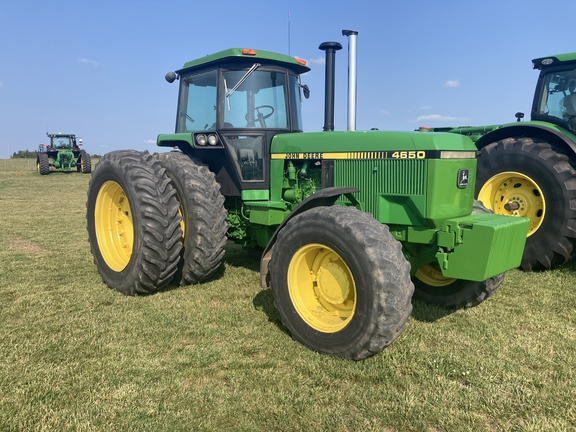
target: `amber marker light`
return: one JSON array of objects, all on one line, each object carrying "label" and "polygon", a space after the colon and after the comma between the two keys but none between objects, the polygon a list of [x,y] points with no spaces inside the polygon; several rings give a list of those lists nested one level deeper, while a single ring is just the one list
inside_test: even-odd
[{"label": "amber marker light", "polygon": [[302,59],[295,57],[296,64],[297,63],[305,66],[308,63],[303,59]]},{"label": "amber marker light", "polygon": [[244,55],[252,55],[252,56],[256,55],[256,50],[252,49],[242,49],[241,52]]}]

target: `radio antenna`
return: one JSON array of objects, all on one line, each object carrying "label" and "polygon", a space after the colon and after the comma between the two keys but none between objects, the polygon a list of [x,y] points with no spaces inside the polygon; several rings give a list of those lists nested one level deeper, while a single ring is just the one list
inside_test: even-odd
[{"label": "radio antenna", "polygon": [[290,55],[290,11],[288,11],[288,55]]}]

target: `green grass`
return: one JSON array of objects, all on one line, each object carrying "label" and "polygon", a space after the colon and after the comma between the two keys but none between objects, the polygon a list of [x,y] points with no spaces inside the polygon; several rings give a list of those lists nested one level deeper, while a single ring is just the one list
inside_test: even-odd
[{"label": "green grass", "polygon": [[224,266],[214,279],[201,285],[173,288],[153,296],[126,298],[103,285],[91,258],[85,225],[85,202],[89,175],[57,172],[41,177],[21,161],[0,161],[0,431],[80,430],[85,431],[170,431],[259,430],[282,431],[320,430],[335,431],[549,431],[576,430],[576,353],[576,270],[570,265],[553,271],[539,273],[509,272],[502,286],[493,297],[475,309],[450,311],[417,302],[403,334],[384,352],[360,362],[351,362],[314,353],[291,339],[274,308],[270,291],[259,288],[258,265],[241,248],[229,244]]}]

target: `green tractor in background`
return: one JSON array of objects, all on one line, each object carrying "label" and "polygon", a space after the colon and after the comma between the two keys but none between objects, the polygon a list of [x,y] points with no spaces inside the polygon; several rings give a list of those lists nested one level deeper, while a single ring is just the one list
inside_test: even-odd
[{"label": "green tractor in background", "polygon": [[431,128],[432,131],[457,133],[471,137],[479,151],[476,196],[486,206],[498,214],[529,218],[530,226],[521,266],[526,271],[548,269],[565,263],[576,255],[576,53],[565,54],[532,59],[534,69],[540,70],[531,111],[531,121],[522,121],[524,113],[516,113],[517,122],[480,127],[451,127]]},{"label": "green tractor in background", "polygon": [[180,81],[175,133],[158,135],[158,146],[174,150],[155,156],[131,150],[112,151],[101,158],[90,180],[87,199],[87,226],[93,259],[104,283],[126,295],[150,294],[172,283],[189,286],[211,278],[222,262],[228,239],[260,253],[260,286],[270,287],[282,321],[294,338],[315,351],[357,360],[381,351],[398,337],[412,311],[411,297],[446,307],[470,307],[480,304],[493,293],[503,280],[503,272],[519,266],[530,219],[495,215],[474,201],[477,151],[469,137],[454,134],[369,131],[334,131],[334,57],[341,44],[327,41],[319,47],[326,52],[326,100],[324,132],[302,133],[301,102],[309,93],[300,76],[310,70],[305,61],[277,53],[248,49],[229,49],[186,63],[180,70],[166,74],[168,82]]},{"label": "green tractor in background", "polygon": [[73,134],[65,134],[61,133],[51,134],[46,134],[50,139],[50,144],[40,144],[38,148],[36,165],[38,171],[41,175],[45,175],[49,174],[51,166],[62,171],[70,171],[75,169],[79,172],[86,173],[91,173],[91,159],[89,154],[78,147],[82,145],[82,139],[77,137]]}]

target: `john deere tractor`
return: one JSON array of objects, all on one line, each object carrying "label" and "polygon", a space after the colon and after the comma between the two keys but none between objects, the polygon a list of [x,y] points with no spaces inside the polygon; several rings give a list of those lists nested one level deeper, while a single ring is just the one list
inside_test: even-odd
[{"label": "john deere tractor", "polygon": [[334,56],[341,44],[327,41],[319,46],[326,52],[327,98],[324,132],[302,133],[301,101],[310,91],[300,80],[309,69],[304,60],[267,51],[233,48],[194,60],[166,76],[168,82],[180,81],[175,133],[158,135],[157,145],[171,150],[156,157],[132,150],[115,151],[104,155],[91,177],[87,199],[87,224],[92,254],[101,277],[108,286],[127,295],[152,293],[171,283],[186,285],[199,283],[212,276],[221,263],[227,239],[261,252],[260,286],[270,287],[282,321],[294,338],[315,351],[358,360],[381,351],[400,335],[412,311],[412,296],[445,307],[471,307],[479,304],[491,295],[501,283],[504,272],[519,265],[530,219],[493,215],[474,201],[476,150],[470,138],[456,134],[368,131],[333,131]]},{"label": "john deere tractor", "polygon": [[61,133],[51,134],[46,134],[50,139],[50,144],[40,144],[38,148],[37,157],[37,171],[42,175],[48,175],[51,167],[65,171],[70,171],[75,169],[79,172],[86,173],[91,173],[91,160],[89,154],[78,147],[82,145],[81,137],[77,139],[74,134],[65,134]]},{"label": "john deere tractor", "polygon": [[498,214],[529,218],[530,224],[526,246],[521,265],[524,270],[546,269],[563,264],[576,255],[576,52],[532,59],[534,69],[540,70],[531,111],[531,121],[522,121],[524,113],[516,113],[516,122],[492,126],[432,128],[431,131],[456,133],[471,137],[479,151],[476,195],[483,204]]}]

